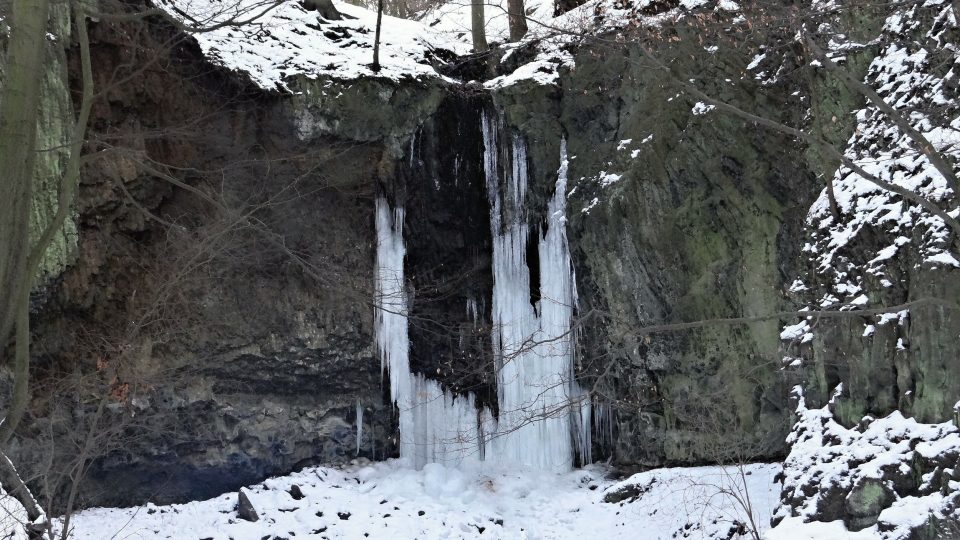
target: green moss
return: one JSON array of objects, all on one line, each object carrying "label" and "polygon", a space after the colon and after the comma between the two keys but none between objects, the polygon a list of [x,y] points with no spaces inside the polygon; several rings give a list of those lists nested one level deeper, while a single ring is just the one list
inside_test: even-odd
[{"label": "green moss", "polygon": [[[69,155],[68,146],[71,142],[74,114],[67,82],[65,48],[70,37],[69,13],[66,5],[58,5],[53,8],[49,32],[57,38],[48,40],[48,48],[41,89],[41,102],[37,134],[38,139],[33,191],[33,205],[31,215],[31,241],[35,242],[47,227],[57,212],[59,204],[59,193]],[[66,220],[47,248],[34,281],[40,286],[61,273],[76,255],[78,237],[74,212],[72,208]]]},{"label": "green moss", "polygon": [[891,490],[883,484],[881,480],[869,478],[862,481],[854,487],[846,498],[845,503],[847,512],[855,518],[867,518],[858,520],[858,526],[853,530],[859,530],[874,523],[882,510],[890,505],[895,498]]}]

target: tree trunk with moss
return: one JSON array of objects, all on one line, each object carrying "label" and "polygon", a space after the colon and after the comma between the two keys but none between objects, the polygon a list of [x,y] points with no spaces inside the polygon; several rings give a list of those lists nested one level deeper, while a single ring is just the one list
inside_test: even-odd
[{"label": "tree trunk with moss", "polygon": [[[0,97],[0,169],[3,173],[3,187],[4,197],[0,198],[0,360],[5,360],[4,355],[11,332],[15,331],[15,345],[13,363],[14,388],[9,407],[0,426],[0,447],[5,446],[23,415],[28,401],[29,357],[29,296],[33,281],[30,262],[30,215],[33,192],[32,185],[36,155],[37,126],[40,103],[40,89],[45,58],[45,38],[50,9],[49,0],[16,0],[12,5],[10,37],[6,53],[6,70]],[[39,508],[8,460],[4,459],[3,479],[8,489],[23,502],[32,520],[42,515]]]},{"label": "tree trunk with moss", "polygon": [[0,170],[4,171],[4,190],[8,195],[0,200],[0,296],[4,301],[0,306],[0,352],[15,328],[16,335],[13,367],[15,382],[10,406],[0,427],[0,447],[7,442],[23,414],[27,399],[27,385],[17,383],[27,375],[29,364],[29,295],[33,281],[29,265],[31,247],[29,241],[33,190],[32,185],[36,155],[36,143],[40,88],[43,71],[46,29],[49,13],[49,0],[18,0],[13,4],[11,30],[6,61],[6,74],[0,100]]},{"label": "tree trunk with moss", "polygon": [[29,250],[29,231],[36,134],[41,80],[43,71],[46,26],[49,13],[49,0],[17,0],[13,4],[9,45],[7,49],[5,75],[0,96],[0,168],[3,172],[4,197],[0,198],[0,296],[4,301],[0,303],[0,344],[5,344],[13,329],[20,304],[28,299],[31,277],[26,272]]}]

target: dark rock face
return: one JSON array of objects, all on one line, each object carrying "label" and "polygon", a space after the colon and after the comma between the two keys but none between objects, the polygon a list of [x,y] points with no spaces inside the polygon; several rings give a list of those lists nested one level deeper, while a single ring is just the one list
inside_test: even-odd
[{"label": "dark rock face", "polygon": [[[78,203],[79,253],[74,263],[34,301],[35,402],[12,454],[28,475],[46,479],[36,490],[44,496],[62,493],[65,469],[79,458],[70,444],[53,445],[52,440],[84,442],[86,432],[99,434],[86,458],[93,461],[79,503],[85,505],[123,505],[204,498],[315,462],[340,462],[356,456],[356,403],[365,408],[363,456],[381,458],[393,455],[391,410],[383,405],[379,362],[373,349],[371,300],[374,244],[372,217],[374,182],[380,175],[386,145],[315,132],[306,140],[282,100],[248,87],[205,63],[193,45],[161,25],[134,26],[93,25],[95,77],[104,85],[115,70],[133,77],[96,104],[92,120],[91,137],[102,150],[83,171]],[[139,50],[161,56],[156,65],[127,73],[123,65],[139,65]],[[142,49],[130,46],[135,35]]]},{"label": "dark rock face", "polygon": [[[36,324],[42,372],[37,388],[65,378],[76,367],[97,379],[102,391],[118,396],[106,419],[127,442],[94,459],[83,504],[135,504],[147,498],[159,502],[205,497],[310,463],[342,461],[355,454],[355,406],[364,406],[365,456],[379,458],[393,455],[395,428],[383,392],[372,336],[373,198],[380,194],[406,209],[407,270],[412,291],[411,366],[455,391],[474,391],[483,405],[496,406],[490,342],[490,219],[482,161],[481,113],[492,110],[528,145],[528,223],[541,223],[557,179],[561,138],[566,138],[570,157],[569,235],[579,288],[581,352],[577,375],[593,388],[613,427],[597,449],[626,467],[709,461],[728,457],[720,447],[761,458],[782,454],[787,414],[776,366],[779,327],[776,321],[736,329],[720,328],[643,338],[631,330],[646,324],[765,313],[779,307],[812,181],[793,145],[716,113],[697,117],[669,86],[630,61],[634,52],[586,47],[578,53],[578,70],[563,74],[558,87],[521,85],[479,97],[445,89],[439,83],[362,81],[337,87],[337,92],[306,92],[293,97],[267,96],[206,65],[188,42],[178,47],[159,68],[140,74],[95,110],[94,132],[137,144],[93,162],[85,172],[80,198],[81,256],[42,301]],[[93,403],[72,404],[38,403],[37,421],[19,449],[24,461],[40,463],[44,418],[62,418],[72,406],[89,425]],[[125,33],[97,27],[95,52],[102,77],[129,58]],[[781,102],[748,86],[730,96],[776,114]],[[691,40],[670,53],[680,59],[695,55],[688,70],[716,60]],[[739,51],[721,59],[729,69],[742,69],[751,54]],[[156,163],[172,165],[183,185],[166,183]],[[150,35],[156,49],[170,31],[152,27]],[[603,186],[600,171],[620,174],[620,181]],[[107,345],[91,345],[89,335],[110,335]],[[744,448],[730,444],[730,427]]]},{"label": "dark rock face", "polygon": [[407,153],[398,165],[396,179],[382,188],[394,206],[405,208],[406,269],[409,287],[413,292],[410,301],[411,369],[441,382],[454,393],[473,392],[483,405],[496,407],[495,376],[490,340],[493,278],[491,268],[492,247],[488,198],[483,165],[483,143],[481,135],[481,113],[489,104],[480,97],[461,96],[454,93],[445,99],[437,110],[412,136]]}]

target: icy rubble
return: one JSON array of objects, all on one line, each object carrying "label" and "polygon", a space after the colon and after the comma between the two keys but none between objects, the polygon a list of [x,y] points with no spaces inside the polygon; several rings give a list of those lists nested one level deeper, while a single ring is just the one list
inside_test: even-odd
[{"label": "icy rubble", "polygon": [[[960,432],[952,422],[937,424],[921,424],[896,412],[884,418],[865,417],[859,426],[847,428],[837,423],[828,407],[808,409],[798,386],[795,390],[799,398],[797,410],[798,419],[788,440],[792,448],[783,466],[782,503],[773,516],[779,523],[768,535],[768,540],[807,538],[814,539],[844,538],[897,540],[907,538],[915,527],[949,515],[957,518],[957,504],[960,500],[960,470],[956,470],[960,456]],[[858,497],[869,489],[881,494],[874,515],[865,513],[857,504]]]}]

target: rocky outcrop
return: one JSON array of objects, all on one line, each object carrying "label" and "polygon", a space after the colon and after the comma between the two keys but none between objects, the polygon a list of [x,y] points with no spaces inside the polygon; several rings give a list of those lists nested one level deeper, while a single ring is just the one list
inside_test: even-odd
[{"label": "rocky outcrop", "polygon": [[[790,370],[795,381],[803,385],[811,402],[820,406],[832,399],[838,419],[846,426],[855,425],[865,415],[884,416],[896,410],[924,422],[941,422],[951,418],[960,392],[960,382],[953,375],[953,364],[960,353],[956,341],[943,338],[960,331],[954,307],[960,294],[954,275],[959,264],[953,257],[955,233],[949,232],[942,222],[912,202],[882,190],[841,168],[833,181],[834,210],[826,190],[812,207],[807,222],[802,271],[790,291],[801,303],[820,309],[867,309],[918,303],[886,314],[801,323],[794,335],[788,335]],[[922,7],[906,6],[884,14],[885,25],[868,40],[879,48],[847,47],[870,83],[899,108],[912,111],[918,127],[955,162],[955,151],[937,135],[941,127],[954,121],[957,108],[956,90],[950,90],[951,75],[939,67],[951,64],[956,55],[949,47],[958,31],[948,2],[931,2]],[[941,176],[925,158],[916,158],[912,143],[897,133],[890,118],[868,103],[856,113],[856,131],[845,151],[871,168],[880,178],[898,183],[910,177],[912,189],[948,210],[956,201]],[[924,80],[920,89],[914,80]]]},{"label": "rocky outcrop", "polygon": [[952,423],[922,424],[897,412],[883,418],[866,417],[854,428],[846,428],[838,423],[834,413],[836,400],[822,408],[810,409],[802,395],[798,398],[797,413],[799,419],[788,440],[792,448],[784,464],[781,503],[774,517],[775,530],[788,534],[805,521],[842,522],[845,529],[851,531],[869,530],[886,538],[934,539],[955,536],[959,496],[956,488],[956,468],[960,454],[960,434]]},{"label": "rocky outcrop", "polygon": [[[791,294],[812,310],[845,311],[845,317],[807,317],[783,330],[787,353],[784,369],[803,397],[791,439],[791,452],[784,467],[786,480],[778,519],[794,520],[779,527],[787,532],[803,521],[840,522],[849,530],[871,529],[887,538],[926,539],[957,535],[957,482],[951,478],[960,446],[955,426],[960,384],[955,374],[959,349],[952,336],[958,333],[956,233],[914,200],[883,189],[844,168],[840,168],[810,209],[802,254],[803,270],[791,287]],[[960,155],[942,132],[954,132],[959,102],[954,75],[948,67],[958,59],[953,45],[958,31],[955,4],[933,0],[922,5],[898,4],[872,16],[881,23],[867,35],[831,43],[835,50],[844,49],[850,67],[899,112],[892,114],[867,101],[853,116],[857,128],[845,146],[845,154],[878,179],[906,187],[940,208],[956,214],[957,195],[940,172],[895,125],[898,113],[927,138],[947,162],[956,163]],[[839,23],[832,20],[820,27],[825,32]]]}]

